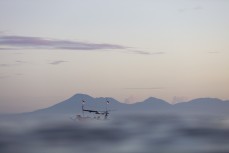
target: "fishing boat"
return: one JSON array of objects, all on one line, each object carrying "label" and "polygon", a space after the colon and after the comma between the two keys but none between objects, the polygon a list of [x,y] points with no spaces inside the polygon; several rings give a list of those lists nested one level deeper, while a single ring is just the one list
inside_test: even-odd
[{"label": "fishing boat", "polygon": [[[76,118],[70,118],[76,121],[79,120],[77,121],[93,120],[107,120],[109,119],[109,115],[111,110],[108,110],[108,106],[109,102],[110,101],[106,100],[106,110],[102,111],[97,110],[93,109],[85,109],[85,107],[86,101],[84,100],[82,100],[82,105],[81,107],[82,111],[82,115],[77,114],[75,117]],[[85,114],[88,113],[93,115],[91,116],[89,116]]]}]

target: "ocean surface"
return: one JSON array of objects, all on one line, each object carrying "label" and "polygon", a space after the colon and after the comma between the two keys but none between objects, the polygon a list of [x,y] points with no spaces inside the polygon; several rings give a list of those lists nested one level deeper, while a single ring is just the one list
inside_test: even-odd
[{"label": "ocean surface", "polygon": [[220,116],[204,116],[198,115],[182,116],[167,114],[162,115],[144,114],[140,114],[136,115],[132,114],[118,115],[105,121],[104,120],[80,121],[74,121],[68,118],[59,120],[11,120],[9,121],[5,120],[0,122],[0,153],[229,153],[229,118]]}]

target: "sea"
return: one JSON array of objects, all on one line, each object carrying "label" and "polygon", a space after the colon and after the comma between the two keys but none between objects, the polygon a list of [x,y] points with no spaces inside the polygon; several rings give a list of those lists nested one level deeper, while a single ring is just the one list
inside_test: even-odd
[{"label": "sea", "polygon": [[59,121],[58,118],[53,119],[40,118],[42,119],[21,119],[9,120],[5,119],[0,122],[0,153],[229,153],[229,116],[199,115],[186,115],[164,114],[140,114],[120,114],[106,120],[91,120],[79,121],[71,120],[70,117],[62,118]]}]

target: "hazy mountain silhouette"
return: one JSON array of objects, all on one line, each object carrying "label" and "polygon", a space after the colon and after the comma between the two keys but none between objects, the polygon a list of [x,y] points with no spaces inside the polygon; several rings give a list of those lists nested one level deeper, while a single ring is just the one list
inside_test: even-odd
[{"label": "hazy mountain silhouette", "polygon": [[162,112],[169,110],[169,109],[171,106],[172,105],[167,102],[163,100],[152,97],[151,97],[147,99],[142,102],[138,102],[133,104],[129,104],[129,108],[128,106],[127,110],[136,111],[147,111],[160,112],[164,111]]},{"label": "hazy mountain silhouette", "polygon": [[174,105],[173,108],[175,112],[187,113],[196,114],[223,114],[229,114],[229,101],[223,101],[219,99],[215,98],[197,98],[199,99],[195,99],[188,102],[179,103]]},{"label": "hazy mountain silhouette", "polygon": [[[93,109],[97,110],[102,111],[106,110],[106,106],[108,106],[108,109],[117,110],[113,113],[134,112],[141,112],[164,113],[172,113],[203,114],[212,114],[229,115],[229,101],[223,101],[219,99],[213,98],[202,98],[196,99],[186,102],[184,102],[173,105],[163,100],[151,97],[143,101],[132,104],[128,104],[122,103],[112,98],[108,98],[104,97],[94,98],[88,95],[84,94],[76,94],[68,99],[54,105],[50,107],[31,112],[21,114],[25,116],[28,115],[50,115],[48,116],[55,115],[67,115],[81,113],[82,100],[86,100],[85,107],[87,109]],[[105,105],[107,100],[109,101],[109,105]]]}]

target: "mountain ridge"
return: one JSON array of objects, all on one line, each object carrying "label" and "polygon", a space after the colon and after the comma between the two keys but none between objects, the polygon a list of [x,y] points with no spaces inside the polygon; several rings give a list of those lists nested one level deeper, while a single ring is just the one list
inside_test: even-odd
[{"label": "mountain ridge", "polygon": [[40,114],[68,114],[76,113],[81,111],[82,101],[83,100],[87,101],[86,102],[85,107],[89,109],[104,110],[106,109],[106,100],[110,101],[109,106],[109,108],[116,110],[120,112],[134,112],[138,111],[141,112],[146,111],[150,111],[159,113],[170,112],[175,113],[179,112],[186,113],[225,113],[229,112],[229,101],[224,101],[220,99],[216,98],[198,98],[185,102],[183,102],[175,104],[171,104],[164,100],[158,98],[152,97],[150,97],[140,102],[138,102],[130,104],[123,103],[111,97],[93,97],[89,95],[80,93],[78,93],[67,99],[63,101],[49,107],[31,112],[29,113]]},{"label": "mountain ridge", "polygon": [[216,98],[198,98],[185,102],[175,104],[171,104],[164,100],[154,97],[150,97],[140,102],[129,104],[123,103],[111,97],[93,97],[86,94],[78,93],[63,101],[46,108],[40,109],[31,112],[19,113],[25,115],[43,115],[48,114],[46,115],[57,114],[72,114],[81,113],[82,109],[82,100],[86,100],[85,109],[93,109],[101,111],[106,110],[107,104],[107,99],[109,102],[109,106],[108,104],[109,109],[116,110],[116,112],[142,112],[165,113],[184,113],[197,114],[201,113],[208,114],[206,113],[219,114],[229,114],[229,101],[225,100],[226,101]]}]

